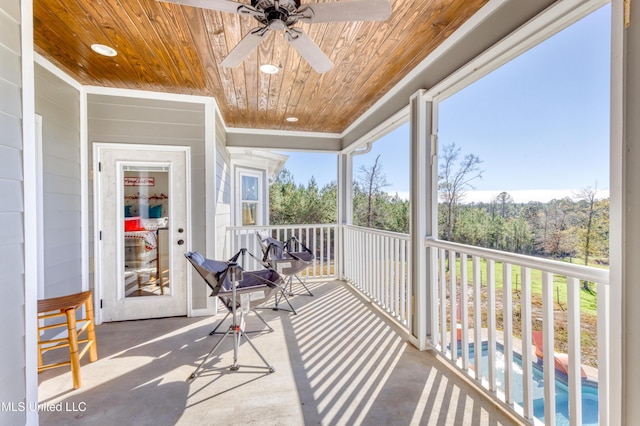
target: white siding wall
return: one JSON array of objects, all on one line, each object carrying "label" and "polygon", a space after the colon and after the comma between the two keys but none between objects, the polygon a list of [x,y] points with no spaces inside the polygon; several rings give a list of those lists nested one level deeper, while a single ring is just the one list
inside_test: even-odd
[{"label": "white siding wall", "polygon": [[82,291],[81,215],[80,130],[79,92],[37,64],[35,70],[36,113],[42,116],[43,198],[44,233],[44,297],[54,297]]},{"label": "white siding wall", "polygon": [[226,148],[226,134],[224,130],[223,123],[217,117],[216,130],[216,151],[217,149],[216,162],[216,252],[220,258],[230,257],[231,253],[225,252],[225,248],[226,228],[231,225],[231,171],[229,154]]},{"label": "white siding wall", "polygon": [[[191,216],[192,238],[190,249],[205,252],[205,205],[204,201],[205,183],[205,105],[201,104],[161,100],[90,94],[88,98],[88,111],[89,163],[93,162],[92,142],[104,142],[180,146],[189,146],[191,150],[191,180],[192,196]],[[195,274],[192,281],[194,287],[192,304],[195,309],[202,308],[206,301],[201,296],[203,287]],[[92,183],[90,187],[90,208],[93,209]],[[93,212],[90,212],[90,222],[93,223]],[[93,238],[93,230],[89,235]],[[93,240],[90,244],[92,252]]]},{"label": "white siding wall", "polygon": [[[25,281],[23,191],[22,125],[21,52],[20,0],[3,0],[0,4],[0,201],[0,272],[0,286],[2,293],[0,300],[0,323],[4,324],[0,332],[0,339],[2,343],[2,361],[0,365],[0,402],[17,404],[26,402],[25,333]],[[27,418],[24,411],[0,410],[0,424],[24,424]]]}]

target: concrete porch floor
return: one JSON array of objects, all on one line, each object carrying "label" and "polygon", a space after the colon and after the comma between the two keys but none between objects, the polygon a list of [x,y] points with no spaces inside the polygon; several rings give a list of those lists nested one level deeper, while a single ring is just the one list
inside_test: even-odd
[{"label": "concrete porch floor", "polygon": [[[39,415],[41,425],[68,425],[81,424],[104,425],[318,425],[511,425],[515,420],[504,413],[429,352],[420,352],[404,340],[394,327],[373,311],[346,285],[339,281],[310,284],[315,297],[297,296],[291,299],[299,314],[267,310],[260,311],[275,332],[250,335],[252,342],[277,371],[270,374],[263,369],[241,368],[237,373],[227,370],[232,363],[232,338],[227,338],[199,375],[190,382],[186,380],[220,336],[208,336],[209,331],[224,316],[192,318],[173,318],[101,324],[97,329],[99,361],[89,364],[86,355],[82,363],[82,388],[72,390],[71,374],[65,366],[39,374],[39,400],[42,408]],[[264,366],[249,344],[242,343],[238,359],[240,365]],[[246,324],[249,331],[263,325],[251,314]],[[50,352],[52,356],[63,358],[64,350]]]}]

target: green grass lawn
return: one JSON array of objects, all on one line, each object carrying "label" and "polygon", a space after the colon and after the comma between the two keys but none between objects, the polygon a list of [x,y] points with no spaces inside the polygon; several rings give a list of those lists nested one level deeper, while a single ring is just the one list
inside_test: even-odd
[{"label": "green grass lawn", "polygon": [[[580,290],[580,308],[582,314],[597,316],[597,300],[596,285],[593,283],[589,283],[590,291]],[[562,309],[567,309],[567,292],[566,277],[562,276],[554,275],[553,280],[554,303]],[[538,270],[530,269],[531,277],[531,290],[533,298],[542,296],[542,272]],[[513,292],[519,294],[521,291],[522,280],[520,267],[512,267],[512,280]],[[502,291],[503,283],[503,267],[502,263],[495,262],[495,275],[496,291]],[[481,259],[480,263],[481,273],[481,280],[483,287],[486,287],[487,279],[487,263],[485,259]],[[471,283],[472,276],[472,262],[468,261],[468,276]],[[456,271],[459,280],[460,266],[460,259],[457,259]],[[603,265],[592,265],[601,267]],[[582,281],[580,284],[582,290]]]}]

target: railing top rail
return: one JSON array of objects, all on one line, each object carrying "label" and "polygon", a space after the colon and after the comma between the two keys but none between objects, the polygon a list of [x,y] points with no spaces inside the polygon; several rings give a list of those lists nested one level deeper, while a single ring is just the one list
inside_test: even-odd
[{"label": "railing top rail", "polygon": [[227,229],[228,231],[241,230],[253,230],[272,229],[295,228],[309,228],[332,227],[336,227],[339,225],[331,222],[326,224],[300,224],[278,225],[256,225],[234,226],[228,226]]},{"label": "railing top rail", "polygon": [[401,233],[376,229],[364,227],[353,225],[343,225],[344,228],[353,229],[359,231],[380,235],[387,236],[400,239],[410,240],[410,235],[408,234]]},{"label": "railing top rail", "polygon": [[522,266],[534,269],[546,271],[556,274],[607,285],[609,284],[609,270],[568,263],[554,260],[546,259],[525,255],[506,252],[434,239],[429,237],[425,241],[426,247],[433,247],[451,250],[461,253],[488,258],[499,261]]}]

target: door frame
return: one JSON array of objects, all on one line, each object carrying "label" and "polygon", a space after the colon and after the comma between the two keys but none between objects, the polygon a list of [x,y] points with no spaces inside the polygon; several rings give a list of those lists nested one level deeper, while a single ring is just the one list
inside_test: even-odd
[{"label": "door frame", "polygon": [[[186,250],[191,251],[191,205],[192,201],[191,192],[191,158],[189,146],[132,144],[124,143],[92,142],[93,167],[91,173],[93,177],[93,220],[94,254],[93,258],[94,274],[94,290],[95,320],[96,324],[101,324],[103,320],[103,313],[101,301],[103,293],[102,272],[102,250],[100,236],[102,226],[99,208],[101,204],[100,183],[101,174],[97,172],[100,166],[101,151],[106,149],[128,151],[137,150],[183,152],[185,156],[185,170],[186,180],[185,184],[186,200],[186,213],[185,224]],[[186,308],[187,316],[193,317],[191,272],[187,269],[186,278]]]}]

